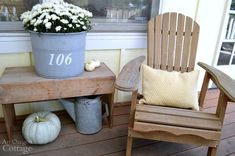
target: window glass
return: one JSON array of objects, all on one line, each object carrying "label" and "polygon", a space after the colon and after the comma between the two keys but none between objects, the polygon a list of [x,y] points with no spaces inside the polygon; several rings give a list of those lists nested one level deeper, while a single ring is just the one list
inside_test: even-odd
[{"label": "window glass", "polygon": [[67,1],[74,4],[82,7],[87,9],[93,13],[94,17],[94,19],[98,22],[114,22],[143,23],[147,23],[145,22],[149,19],[151,8],[151,0],[78,0],[65,0]]},{"label": "window glass", "polygon": [[[100,23],[98,22],[105,23],[146,23],[150,16],[152,8],[152,0],[64,0],[66,1],[73,4],[77,5],[83,8],[85,8],[92,12],[94,17],[93,20],[96,23]],[[3,22],[19,21],[19,18],[20,14],[28,10],[31,10],[32,6],[33,6],[38,3],[42,3],[44,1],[42,0],[0,0],[0,21]],[[157,7],[153,7],[158,10],[158,6]]]},{"label": "window glass", "polygon": [[233,50],[234,43],[230,42],[223,42],[221,47],[221,51],[225,51],[232,52]]},{"label": "window glass", "polygon": [[230,64],[235,64],[235,53],[233,56],[232,63]]},{"label": "window glass", "polygon": [[42,2],[42,0],[0,0],[0,21],[3,22],[15,21],[19,21],[20,14],[28,10],[31,10],[32,6],[33,6],[38,3]]},{"label": "window glass", "polygon": [[[70,3],[74,4],[87,9],[93,13],[94,18],[92,18],[93,26],[92,31],[99,32],[145,32],[147,28],[146,25],[147,20],[152,16],[156,15],[158,13],[160,0],[64,0]],[[0,0],[0,32],[16,32],[24,30],[22,23],[19,20],[20,15],[24,12],[31,9],[35,4],[42,3],[44,0]]]},{"label": "window glass", "polygon": [[229,65],[230,59],[232,55],[231,54],[233,53],[225,51],[221,51],[219,57],[217,65]]},{"label": "window glass", "polygon": [[[230,61],[233,53],[234,46],[234,42],[223,42],[221,47],[220,52],[219,58],[217,64],[218,65],[230,65]],[[232,60],[232,64],[234,64],[234,57]]]},{"label": "window glass", "polygon": [[229,39],[235,39],[235,14],[230,14],[228,24],[227,23],[226,37],[224,38]]},{"label": "window glass", "polygon": [[230,10],[235,10],[235,0],[232,0],[231,7],[230,5]]}]

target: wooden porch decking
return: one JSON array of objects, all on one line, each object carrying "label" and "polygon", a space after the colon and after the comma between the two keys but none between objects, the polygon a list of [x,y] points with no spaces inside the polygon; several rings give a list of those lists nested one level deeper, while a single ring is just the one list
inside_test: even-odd
[{"label": "wooden porch decking", "polygon": [[[68,115],[64,112],[58,112],[58,116],[61,119],[62,127],[59,137],[52,143],[45,145],[25,145],[25,142],[21,134],[21,126],[25,116],[18,116],[17,125],[14,131],[14,136],[15,142],[11,145],[7,145],[5,141],[6,137],[4,122],[1,119],[0,126],[0,156],[10,155],[22,155],[24,150],[30,149],[29,153],[26,152],[27,155],[40,156],[52,156],[56,155],[61,156],[73,155],[82,156],[96,156],[100,155],[111,156],[124,156],[125,154],[127,131],[128,114],[129,114],[130,105],[124,103],[115,106],[114,113],[114,126],[112,129],[105,127],[98,133],[93,135],[83,135],[76,132],[74,123]],[[165,142],[135,139],[133,149],[133,155],[136,156],[205,156],[207,151],[207,147],[201,147],[193,145],[180,144]],[[235,103],[230,103],[227,108],[223,132],[218,152],[218,156],[235,156]],[[206,97],[205,108],[206,113],[215,111],[215,107],[219,93],[218,90],[209,90]],[[5,151],[7,150],[10,150],[14,152]]]}]

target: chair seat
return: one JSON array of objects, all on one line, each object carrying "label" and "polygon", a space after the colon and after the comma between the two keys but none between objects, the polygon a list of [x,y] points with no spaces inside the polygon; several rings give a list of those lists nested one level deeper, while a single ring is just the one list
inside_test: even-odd
[{"label": "chair seat", "polygon": [[143,104],[137,104],[136,108],[134,125],[133,130],[141,132],[146,132],[163,131],[168,132],[175,135],[187,135],[185,134],[201,136],[206,139],[218,140],[220,139],[222,124],[218,117],[214,114],[190,110],[175,108],[166,107],[149,105]]}]

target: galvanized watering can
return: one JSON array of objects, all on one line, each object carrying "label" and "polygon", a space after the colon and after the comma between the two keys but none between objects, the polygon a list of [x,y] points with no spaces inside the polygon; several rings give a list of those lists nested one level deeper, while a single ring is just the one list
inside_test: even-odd
[{"label": "galvanized watering can", "polygon": [[[76,125],[77,131],[83,134],[92,134],[96,133],[102,129],[102,119],[104,116],[107,117],[109,113],[108,112],[108,105],[104,103],[101,102],[101,97],[99,96],[90,96],[86,97],[79,97],[75,99],[77,100],[59,99],[59,101],[61,104],[69,114],[74,121]],[[102,106],[105,110],[105,115],[102,115]]]}]

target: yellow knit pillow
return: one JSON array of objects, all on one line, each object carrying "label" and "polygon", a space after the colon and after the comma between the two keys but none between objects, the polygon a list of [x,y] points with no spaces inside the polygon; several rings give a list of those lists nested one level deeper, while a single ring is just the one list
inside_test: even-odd
[{"label": "yellow knit pillow", "polygon": [[199,73],[200,72],[196,70],[191,72],[185,73],[175,72],[171,72],[155,69],[152,68],[146,65],[142,65],[142,86],[143,96],[144,98],[140,100],[140,103],[143,103],[155,105],[159,105],[176,107],[185,108],[190,108],[195,110],[199,110],[197,92],[197,82]]}]

